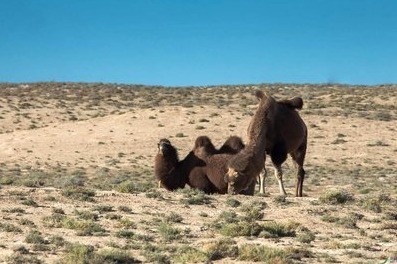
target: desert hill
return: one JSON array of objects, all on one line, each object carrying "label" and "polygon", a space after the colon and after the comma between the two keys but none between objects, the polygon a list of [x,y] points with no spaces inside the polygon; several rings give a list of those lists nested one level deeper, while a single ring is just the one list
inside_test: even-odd
[{"label": "desert hill", "polygon": [[[231,263],[249,263],[255,261],[274,263],[379,263],[396,255],[397,249],[397,136],[397,85],[370,86],[270,84],[235,86],[185,87],[153,87],[137,85],[90,83],[45,83],[13,84],[1,83],[0,88],[0,194],[3,201],[0,206],[0,261],[12,263],[122,263],[140,262],[165,263]],[[208,195],[187,189],[172,193],[157,188],[153,173],[153,160],[156,153],[158,139],[166,137],[177,147],[182,158],[190,151],[197,136],[208,135],[218,147],[229,135],[237,135],[245,139],[246,129],[257,104],[252,92],[256,89],[262,89],[279,99],[301,96],[305,104],[300,113],[308,127],[309,135],[303,198],[294,198],[295,172],[290,159],[283,165],[285,185],[289,197],[281,197],[271,169],[267,181],[267,195],[250,197],[221,195]]]}]

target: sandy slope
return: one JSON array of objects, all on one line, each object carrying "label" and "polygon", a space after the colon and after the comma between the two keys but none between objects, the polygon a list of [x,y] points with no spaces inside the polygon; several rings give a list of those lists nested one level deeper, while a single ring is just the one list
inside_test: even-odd
[{"label": "sandy slope", "polygon": [[[229,105],[198,105],[191,107],[161,105],[150,108],[131,107],[116,113],[110,113],[115,109],[110,107],[105,115],[92,117],[79,106],[74,111],[79,114],[76,121],[70,121],[64,110],[59,110],[53,100],[48,104],[40,103],[41,108],[30,111],[32,118],[22,118],[16,123],[16,114],[2,97],[2,127],[9,132],[0,134],[0,161],[2,165],[2,176],[12,174],[12,168],[19,167],[25,173],[37,169],[51,172],[59,167],[70,171],[82,168],[90,178],[101,168],[107,168],[112,171],[127,170],[145,170],[151,173],[158,140],[167,137],[178,147],[180,156],[184,157],[190,150],[196,137],[200,135],[208,135],[218,147],[230,134],[244,137],[251,117],[246,113],[255,109],[255,100],[250,100],[251,104],[242,109],[234,102]],[[327,254],[344,263],[356,263],[370,258],[370,262],[388,257],[390,252],[397,251],[396,241],[391,239],[395,234],[395,230],[384,230],[380,228],[384,221],[380,216],[355,204],[350,206],[332,207],[314,205],[327,188],[344,188],[359,196],[358,186],[363,189],[368,180],[373,194],[386,193],[396,200],[397,120],[383,121],[337,115],[333,116],[301,112],[309,130],[309,144],[306,162],[307,177],[304,187],[305,198],[288,197],[288,205],[278,204],[274,199],[279,192],[273,178],[268,185],[269,197],[237,197],[243,204],[249,205],[256,201],[265,201],[268,205],[264,210],[264,222],[271,220],[283,222],[288,221],[298,222],[316,232],[316,240],[309,247],[318,257],[306,259],[303,263],[317,263],[326,259],[322,254]],[[39,229],[47,238],[55,234],[63,237],[70,242],[83,241],[99,249],[109,247],[110,242],[125,244],[126,240],[113,236],[119,228],[116,221],[106,217],[106,213],[100,213],[98,222],[109,232],[107,236],[78,237],[73,230],[62,228],[46,228],[42,217],[50,216],[55,208],[62,208],[67,216],[74,216],[76,210],[95,210],[95,205],[109,205],[114,208],[114,212],[137,223],[136,232],[153,236],[156,243],[163,243],[156,230],[156,221],[172,212],[182,215],[184,220],[176,226],[189,230],[191,236],[187,243],[201,249],[206,242],[222,237],[207,226],[223,212],[231,209],[224,202],[230,197],[214,195],[210,205],[187,206],[180,202],[184,194],[159,190],[162,199],[147,198],[144,193],[134,194],[124,194],[113,191],[96,191],[95,203],[75,201],[64,197],[60,190],[49,187],[41,188],[30,188],[14,186],[3,186],[0,190],[1,200],[0,215],[5,222],[21,226],[22,232],[16,233],[0,231],[0,254],[4,259],[23,244],[42,259],[51,263],[62,257],[63,248],[42,252],[33,250],[24,240],[30,229]],[[346,215],[356,212],[362,213],[365,220],[358,223],[358,228],[368,235],[360,234],[357,229],[348,229],[319,219],[323,214],[330,213],[334,215]],[[237,237],[238,244],[255,243],[283,248],[289,246],[302,247],[300,243],[291,237],[276,239]],[[287,192],[292,195],[294,187],[294,169],[289,159],[284,166]],[[348,255],[342,246],[358,242],[361,256],[355,258]],[[22,205],[21,200],[34,199],[40,207]],[[24,217],[34,222],[35,227],[24,226],[19,224]],[[118,211],[118,206],[128,206],[133,209],[131,214]],[[34,118],[44,125],[31,129],[27,129]],[[145,260],[137,249],[132,251],[138,259]],[[10,209],[23,208],[23,213],[12,213]],[[351,176],[349,172],[359,168],[359,175]],[[391,105],[397,100],[393,96],[386,104]],[[323,98],[324,102],[328,102],[330,96],[326,94]],[[236,260],[224,259],[219,262],[227,263]],[[318,103],[313,100],[307,100],[308,105]],[[377,238],[376,233],[382,234],[382,239]],[[340,233],[342,238],[334,237]]]}]

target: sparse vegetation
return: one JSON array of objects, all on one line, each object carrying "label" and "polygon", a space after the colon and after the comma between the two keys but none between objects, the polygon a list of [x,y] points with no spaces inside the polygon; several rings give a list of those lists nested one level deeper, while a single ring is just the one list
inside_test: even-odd
[{"label": "sparse vegetation", "polygon": [[288,256],[287,252],[281,249],[273,248],[259,245],[251,244],[245,244],[239,248],[239,259],[245,261],[275,263],[292,263],[292,261]]},{"label": "sparse vegetation", "polygon": [[201,191],[194,189],[190,189],[192,190],[186,190],[180,191],[184,194],[184,198],[182,199],[182,203],[190,205],[195,205],[210,204],[211,200],[212,200],[210,196]]},{"label": "sparse vegetation", "polygon": [[344,204],[350,202],[351,202],[354,200],[353,195],[345,190],[326,190],[319,198],[320,202],[327,204]]},{"label": "sparse vegetation", "polygon": [[164,222],[162,222],[158,227],[158,231],[162,238],[166,241],[170,241],[178,239],[181,237],[182,230],[181,230],[178,228],[173,227],[171,224]]},{"label": "sparse vegetation", "polygon": [[231,207],[239,207],[241,205],[241,201],[240,203],[237,199],[232,198],[228,198],[226,201],[226,204],[230,206]]},{"label": "sparse vegetation", "polygon": [[[272,263],[381,263],[392,259],[393,253],[388,245],[394,242],[397,228],[396,223],[397,190],[395,179],[397,174],[395,157],[397,146],[393,137],[396,131],[397,111],[397,90],[395,85],[372,86],[344,86],[336,84],[313,85],[263,84],[253,86],[191,87],[182,88],[137,86],[121,84],[47,83],[28,84],[0,84],[0,135],[6,143],[0,166],[0,186],[2,222],[0,228],[3,239],[0,245],[3,254],[0,262],[13,263],[207,263],[257,262]],[[248,123],[255,110],[256,102],[251,94],[253,89],[262,89],[279,99],[302,95],[305,102],[301,115],[309,127],[309,140],[304,197],[279,196],[275,177],[267,177],[266,195],[243,196],[209,195],[186,188],[172,193],[158,187],[153,175],[153,159],[156,153],[155,137],[170,137],[175,141],[181,158],[190,151],[194,138],[200,135],[208,135],[217,146],[230,134],[245,135]],[[289,158],[283,166],[285,185],[292,189],[295,179],[292,165]],[[84,239],[77,236],[101,236]],[[272,166],[267,158],[266,167]]]},{"label": "sparse vegetation", "polygon": [[86,201],[93,202],[94,200],[95,195],[95,191],[86,189],[84,188],[68,188],[63,191],[63,195],[71,199],[73,199],[81,201]]}]

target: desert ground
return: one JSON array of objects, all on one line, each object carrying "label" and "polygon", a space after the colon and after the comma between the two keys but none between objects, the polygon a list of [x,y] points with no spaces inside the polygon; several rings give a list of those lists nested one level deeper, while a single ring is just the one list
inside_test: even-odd
[{"label": "desert ground", "polygon": [[[0,213],[0,261],[4,263],[305,263],[395,263],[397,255],[397,85],[370,86],[270,84],[231,86],[189,87],[178,88],[96,83],[45,83],[15,84],[1,83],[0,88]],[[308,128],[308,148],[305,165],[306,175],[302,198],[295,198],[295,170],[290,158],[283,165],[286,197],[280,195],[270,161],[265,162],[270,175],[266,180],[266,192],[263,196],[257,192],[254,196],[207,194],[187,188],[172,193],[158,187],[153,172],[153,164],[159,138],[168,138],[178,149],[180,158],[185,157],[192,148],[196,136],[208,135],[217,147],[230,135],[237,135],[246,140],[247,126],[257,106],[253,91],[260,89],[280,100],[300,95],[305,103],[300,113]]]}]

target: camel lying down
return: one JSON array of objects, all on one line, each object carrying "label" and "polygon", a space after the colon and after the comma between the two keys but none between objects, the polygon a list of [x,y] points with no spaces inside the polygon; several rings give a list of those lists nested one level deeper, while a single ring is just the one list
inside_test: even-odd
[{"label": "camel lying down", "polygon": [[[185,187],[186,184],[193,188],[201,190],[207,193],[216,193],[225,194],[227,191],[227,182],[224,181],[224,176],[227,171],[227,164],[231,157],[245,147],[240,137],[233,136],[228,139],[219,150],[216,149],[209,138],[205,136],[201,136],[196,139],[193,150],[182,160],[179,160],[177,150],[168,139],[161,139],[158,145],[158,152],[155,158],[155,166],[154,164],[155,175],[161,186],[170,191]],[[242,194],[253,195],[255,186],[255,182],[240,192]]]}]

